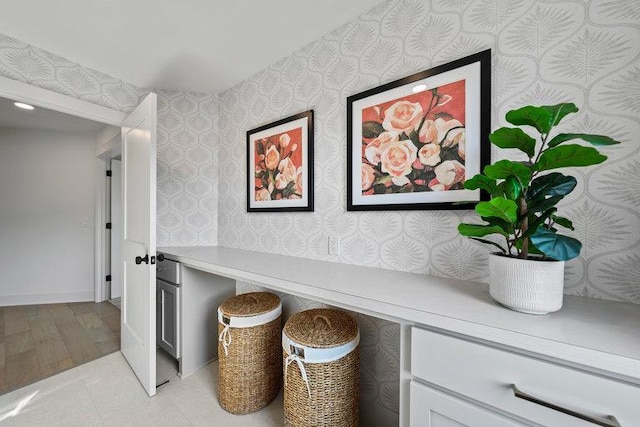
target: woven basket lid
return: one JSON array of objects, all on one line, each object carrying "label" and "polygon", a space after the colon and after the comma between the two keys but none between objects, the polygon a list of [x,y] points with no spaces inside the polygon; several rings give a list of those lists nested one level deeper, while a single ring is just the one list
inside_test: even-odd
[{"label": "woven basket lid", "polygon": [[294,314],[286,323],[283,332],[290,339],[295,342],[304,346],[314,348],[328,348],[340,346],[348,343],[352,341],[357,337],[358,331],[358,325],[352,317],[344,312],[332,309],[311,309]]},{"label": "woven basket lid", "polygon": [[272,293],[264,292],[252,292],[234,296],[223,302],[219,309],[225,315],[231,317],[245,317],[254,316],[270,312],[278,308],[280,304],[280,298]]}]

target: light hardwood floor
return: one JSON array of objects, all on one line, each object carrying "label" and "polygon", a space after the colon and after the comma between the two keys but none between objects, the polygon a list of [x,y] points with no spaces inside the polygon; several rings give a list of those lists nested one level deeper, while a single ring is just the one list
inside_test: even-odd
[{"label": "light hardwood floor", "polygon": [[10,391],[119,350],[120,346],[120,311],[110,303],[81,302],[74,303],[0,307],[0,394]]}]

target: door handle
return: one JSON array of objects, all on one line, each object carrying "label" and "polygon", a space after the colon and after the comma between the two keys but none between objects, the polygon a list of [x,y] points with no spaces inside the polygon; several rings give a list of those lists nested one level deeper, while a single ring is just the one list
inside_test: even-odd
[{"label": "door handle", "polygon": [[146,264],[150,263],[149,262],[149,258],[148,254],[143,257],[137,256],[135,258],[135,264],[139,265],[143,262]]}]

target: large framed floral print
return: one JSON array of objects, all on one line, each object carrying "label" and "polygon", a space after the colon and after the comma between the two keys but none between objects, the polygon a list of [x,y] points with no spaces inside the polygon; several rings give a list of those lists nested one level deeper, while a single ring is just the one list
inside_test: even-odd
[{"label": "large framed floral print", "polygon": [[302,211],[313,211],[313,123],[313,109],[305,112],[247,131],[247,212]]},{"label": "large framed floral print", "polygon": [[468,209],[487,196],[479,191],[464,189],[465,181],[481,171],[491,161],[488,137],[490,130],[491,75],[490,65],[491,51],[487,50],[482,52],[436,67],[352,96],[347,98],[347,209],[351,211],[362,210],[448,209]]}]

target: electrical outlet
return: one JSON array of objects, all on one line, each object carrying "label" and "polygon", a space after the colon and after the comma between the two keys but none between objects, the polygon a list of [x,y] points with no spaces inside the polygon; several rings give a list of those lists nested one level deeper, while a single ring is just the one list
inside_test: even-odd
[{"label": "electrical outlet", "polygon": [[81,225],[84,229],[85,228],[89,227],[90,223],[90,221],[88,217],[83,217],[82,220]]},{"label": "electrical outlet", "polygon": [[340,255],[340,239],[341,238],[333,236],[335,237],[329,237],[328,242],[328,254],[331,255]]}]

